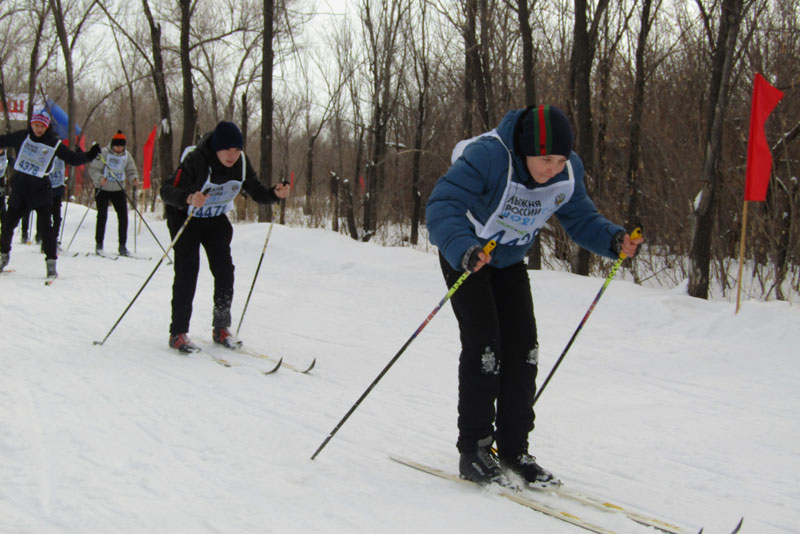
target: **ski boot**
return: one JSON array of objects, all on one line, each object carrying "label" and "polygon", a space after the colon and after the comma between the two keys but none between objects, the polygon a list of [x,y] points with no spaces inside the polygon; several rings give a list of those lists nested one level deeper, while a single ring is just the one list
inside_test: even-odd
[{"label": "ski boot", "polygon": [[227,327],[215,327],[212,333],[212,337],[214,342],[230,349],[237,349],[242,347],[242,341],[237,338],[231,333]]},{"label": "ski boot", "polygon": [[499,455],[499,463],[502,468],[515,474],[522,478],[527,484],[539,487],[547,487],[560,486],[561,482],[550,472],[543,468],[536,462],[536,458],[526,452],[509,456]]},{"label": "ski boot", "polygon": [[124,256],[128,257],[132,255],[130,253],[129,251],[126,247],[125,245],[120,245],[118,251],[119,256]]},{"label": "ski boot", "polygon": [[461,452],[460,456],[459,467],[460,477],[482,486],[494,483],[504,486],[510,486],[510,482],[506,475],[502,472],[498,459],[491,447],[493,438],[490,436],[479,441],[476,450],[465,452]]},{"label": "ski boot", "polygon": [[9,253],[0,253],[0,272],[2,272],[8,264],[9,263],[10,255]]},{"label": "ski boot", "polygon": [[189,353],[198,352],[202,349],[191,341],[186,333],[181,333],[183,334],[170,335],[168,343],[170,347],[184,353]]}]

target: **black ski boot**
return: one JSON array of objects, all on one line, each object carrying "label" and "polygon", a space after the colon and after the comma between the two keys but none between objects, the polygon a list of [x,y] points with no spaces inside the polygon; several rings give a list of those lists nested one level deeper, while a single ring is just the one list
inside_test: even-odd
[{"label": "black ski boot", "polygon": [[9,253],[0,253],[0,272],[2,272],[5,268],[8,265],[10,256]]},{"label": "black ski boot", "polygon": [[225,327],[215,327],[212,333],[212,337],[214,342],[230,349],[237,349],[242,347],[242,341],[237,338]]},{"label": "black ski boot", "polygon": [[184,334],[170,335],[169,340],[169,346],[183,353],[189,353],[198,352],[202,349],[191,341],[186,333],[182,333]]},{"label": "black ski boot", "polygon": [[478,447],[473,451],[465,452],[461,452],[459,465],[460,477],[482,486],[494,483],[504,486],[510,486],[510,482],[506,476],[502,471],[498,460],[491,447],[493,440],[491,436],[478,441]]},{"label": "black ski boot", "polygon": [[560,486],[561,482],[550,472],[541,467],[536,461],[536,458],[527,453],[521,453],[516,455],[508,456],[500,455],[499,460],[501,467],[521,477],[527,484],[542,487]]},{"label": "black ski boot", "polygon": [[119,256],[123,256],[127,257],[132,255],[130,253],[128,250],[125,245],[120,245],[118,251]]}]

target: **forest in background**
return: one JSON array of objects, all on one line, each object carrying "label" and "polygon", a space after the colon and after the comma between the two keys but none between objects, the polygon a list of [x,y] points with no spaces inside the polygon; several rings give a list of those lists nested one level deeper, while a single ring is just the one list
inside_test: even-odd
[{"label": "forest in background", "polygon": [[[79,124],[88,141],[106,145],[117,128],[124,131],[141,170],[143,144],[154,126],[158,126],[152,189],[140,206],[158,212],[157,189],[175,170],[180,152],[221,120],[234,120],[245,133],[246,152],[265,183],[294,179],[294,194],[276,216],[282,221],[346,233],[354,239],[413,246],[424,242],[424,205],[436,180],[447,168],[454,143],[494,128],[507,110],[540,103],[558,105],[570,115],[576,134],[576,151],[584,161],[588,191],[603,215],[630,228],[641,226],[648,244],[628,267],[636,280],[672,285],[688,280],[688,294],[699,298],[728,297],[735,290],[753,77],[758,72],[785,95],[765,126],[774,161],[766,203],[751,203],[745,252],[751,297],[790,300],[800,294],[800,185],[798,181],[800,114],[800,0],[355,0],[334,6],[289,0],[2,0],[0,7],[0,102],[15,94],[51,98],[68,112],[70,125]],[[529,258],[530,267],[555,266],[583,274],[605,270],[608,263],[571,244],[555,220],[542,233]],[[270,220],[274,213],[241,199],[234,216],[241,220]],[[91,205],[92,191],[75,187],[71,194],[82,204]],[[6,108],[0,130],[13,131],[26,123],[11,120]]]}]

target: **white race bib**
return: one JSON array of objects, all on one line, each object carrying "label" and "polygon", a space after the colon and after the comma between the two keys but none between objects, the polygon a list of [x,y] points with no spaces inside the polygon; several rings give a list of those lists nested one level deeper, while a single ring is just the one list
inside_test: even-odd
[{"label": "white race bib", "polygon": [[574,191],[574,176],[571,164],[567,161],[566,166],[569,176],[568,180],[529,189],[524,185],[512,181],[513,171],[512,154],[494,129],[481,136],[460,142],[454,150],[453,159],[457,159],[455,152],[459,149],[459,157],[468,143],[482,136],[491,136],[499,140],[508,153],[508,171],[506,185],[502,198],[496,209],[483,225],[468,211],[466,216],[474,226],[478,237],[489,240],[494,240],[503,245],[528,245],[534,238],[536,234],[561,205],[570,199]]},{"label": "white race bib", "polygon": [[58,158],[55,158],[53,164],[52,169],[49,175],[52,189],[58,187],[65,185],[65,174],[66,166],[64,161]]},{"label": "white race bib", "polygon": [[117,155],[110,153],[106,156],[106,160],[102,175],[109,181],[121,182],[125,180],[125,168],[127,160],[127,153],[123,153],[122,155]]},{"label": "white race bib", "polygon": [[200,190],[209,195],[204,205],[198,208],[194,207],[190,207],[190,213],[195,217],[200,217],[207,218],[222,215],[233,209],[235,198],[241,190],[245,176],[246,166],[245,155],[242,152],[242,181],[231,180],[222,184],[213,184],[211,181],[211,170],[209,167],[209,174],[206,182]]},{"label": "white race bib", "polygon": [[27,174],[40,178],[44,177],[55,154],[56,148],[45,144],[32,141],[28,136],[20,148],[18,156],[14,166],[15,170]]}]

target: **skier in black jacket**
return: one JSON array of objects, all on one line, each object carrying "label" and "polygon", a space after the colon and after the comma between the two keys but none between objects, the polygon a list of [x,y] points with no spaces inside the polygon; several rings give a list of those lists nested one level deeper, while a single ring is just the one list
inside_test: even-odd
[{"label": "skier in black jacket", "polygon": [[28,210],[35,210],[37,214],[37,231],[41,237],[46,259],[48,279],[57,277],[56,267],[57,251],[56,236],[52,228],[50,212],[53,201],[49,177],[55,158],[59,158],[72,166],[80,166],[96,158],[101,150],[97,142],[86,153],[77,149],[73,151],[64,145],[50,126],[50,115],[43,109],[33,115],[28,128],[0,136],[0,147],[12,147],[16,149],[16,158],[10,196],[0,238],[0,272],[8,264],[13,233],[23,214]]},{"label": "skier in black jacket", "polygon": [[204,247],[215,283],[213,301],[213,341],[229,348],[238,348],[242,343],[229,332],[234,283],[234,269],[230,246],[233,228],[225,214],[232,208],[235,197],[242,190],[257,202],[264,204],[274,203],[288,196],[289,186],[281,183],[269,189],[261,184],[254,169],[242,151],[243,139],[241,132],[234,123],[221,121],[213,131],[203,136],[196,147],[185,156],[176,172],[160,189],[160,194],[166,205],[167,224],[173,240],[184,224],[191,209],[192,215],[181,236],[174,244],[175,257],[169,346],[183,352],[193,352],[201,350],[187,338],[200,263],[199,251],[200,245]]}]

